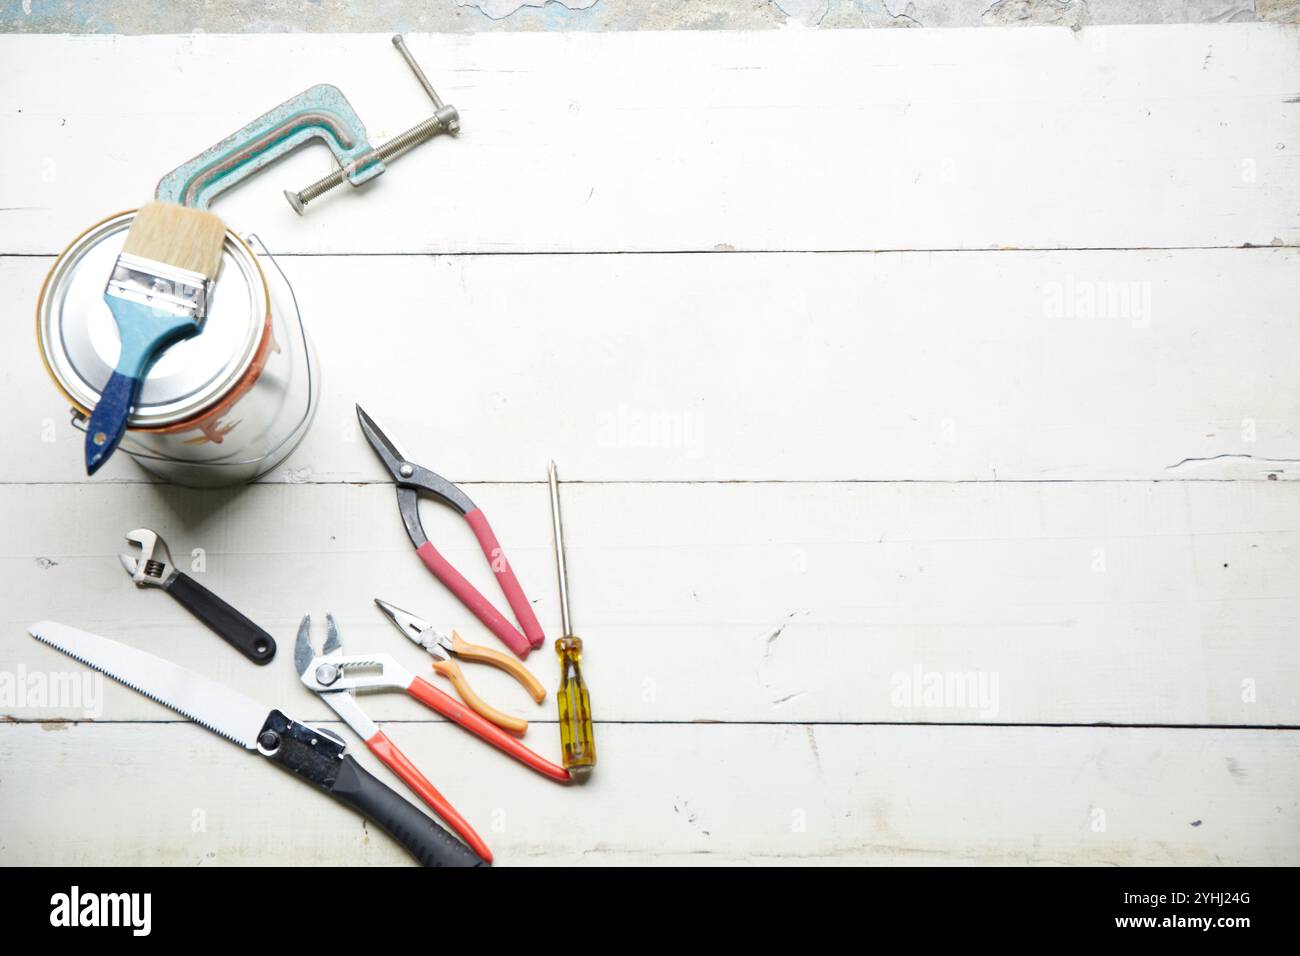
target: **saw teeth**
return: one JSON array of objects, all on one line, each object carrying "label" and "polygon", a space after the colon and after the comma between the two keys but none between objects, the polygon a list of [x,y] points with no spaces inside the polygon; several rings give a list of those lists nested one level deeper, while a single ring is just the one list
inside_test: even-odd
[{"label": "saw teeth", "polygon": [[243,747],[243,742],[227,732],[201,719],[182,708],[109,671],[104,669],[39,633],[32,632],[33,636],[42,642],[79,662],[93,670],[106,676],[130,688],[145,697],[152,700],[223,738]]}]

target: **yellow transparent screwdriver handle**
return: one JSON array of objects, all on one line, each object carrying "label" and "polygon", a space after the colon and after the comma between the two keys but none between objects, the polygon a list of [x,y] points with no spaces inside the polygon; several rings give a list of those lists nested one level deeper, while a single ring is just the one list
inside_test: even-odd
[{"label": "yellow transparent screwdriver handle", "polygon": [[573,774],[583,774],[591,771],[597,761],[589,696],[580,668],[582,640],[571,635],[557,639],[555,646],[561,665],[561,682],[556,695],[557,699],[562,750],[562,765]]}]

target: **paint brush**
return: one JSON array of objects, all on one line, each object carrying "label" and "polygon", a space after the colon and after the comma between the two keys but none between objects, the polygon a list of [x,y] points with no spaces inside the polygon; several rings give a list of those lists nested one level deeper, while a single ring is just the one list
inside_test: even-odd
[{"label": "paint brush", "polygon": [[106,288],[104,296],[118,327],[121,348],[116,367],[91,415],[86,435],[85,460],[87,473],[92,475],[106,462],[121,441],[143,381],[154,361],[171,345],[198,332],[207,313],[212,285],[219,271],[226,232],[225,224],[213,213],[155,200],[138,211]]}]

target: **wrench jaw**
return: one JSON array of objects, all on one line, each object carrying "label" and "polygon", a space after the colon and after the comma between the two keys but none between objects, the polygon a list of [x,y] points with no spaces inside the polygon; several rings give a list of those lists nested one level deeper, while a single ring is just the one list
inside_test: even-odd
[{"label": "wrench jaw", "polygon": [[146,528],[141,528],[132,531],[125,536],[132,549],[119,554],[119,559],[138,587],[152,586],[165,587],[176,573],[169,550],[165,542],[156,532]]}]

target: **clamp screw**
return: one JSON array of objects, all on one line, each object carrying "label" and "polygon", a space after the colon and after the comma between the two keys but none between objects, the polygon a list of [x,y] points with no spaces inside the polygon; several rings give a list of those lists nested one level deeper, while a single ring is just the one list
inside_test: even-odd
[{"label": "clamp screw", "polygon": [[404,478],[409,478],[414,474],[414,469],[412,465],[408,463],[403,463],[399,468],[399,474]]},{"label": "clamp screw", "polygon": [[274,730],[266,730],[258,737],[258,744],[264,751],[273,752],[279,748],[280,744],[280,737]]},{"label": "clamp screw", "polygon": [[455,107],[444,103],[434,89],[406,46],[402,36],[398,34],[391,39],[432,101],[435,111],[433,116],[360,157],[348,166],[335,171],[297,192],[286,190],[284,195],[296,213],[302,215],[308,204],[347,181],[349,173],[377,161],[388,162],[415,146],[427,141],[443,131],[456,136],[460,130],[459,114]]}]

